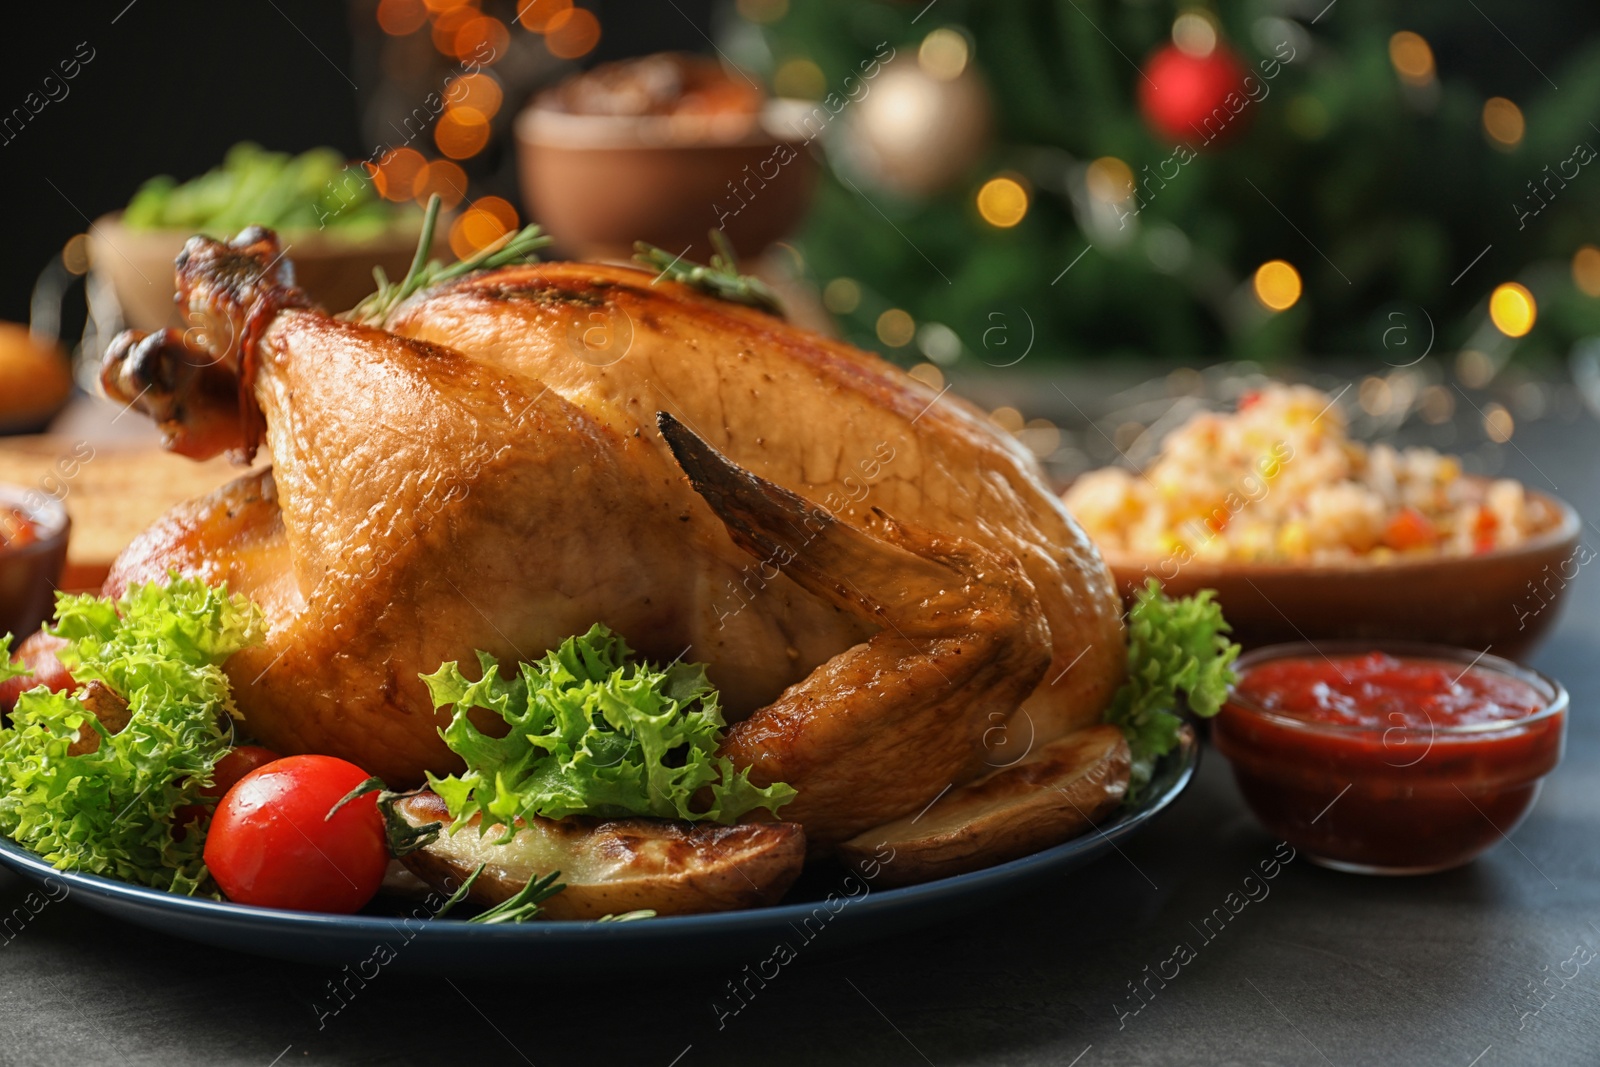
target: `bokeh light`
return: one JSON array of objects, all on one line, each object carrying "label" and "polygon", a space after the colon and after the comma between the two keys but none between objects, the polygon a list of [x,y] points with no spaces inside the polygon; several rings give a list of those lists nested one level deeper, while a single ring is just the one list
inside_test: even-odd
[{"label": "bokeh light", "polygon": [[1127,163],[1114,156],[1103,156],[1090,163],[1085,174],[1086,185],[1091,197],[1106,203],[1117,204],[1125,201],[1133,195],[1135,178],[1132,170]]},{"label": "bokeh light", "polygon": [[488,16],[479,16],[468,20],[457,30],[453,40],[453,53],[457,59],[465,63],[470,61],[485,65],[492,65],[505,55],[509,46],[509,30],[499,19]]},{"label": "bokeh light", "polygon": [[774,72],[773,81],[774,90],[778,96],[803,99],[820,99],[826,91],[825,77],[819,66],[813,61],[804,57],[795,57],[787,60],[780,64]]},{"label": "bokeh light", "polygon": [[550,22],[558,15],[570,10],[572,6],[571,0],[519,0],[518,20],[528,30],[541,34],[545,32]]},{"label": "bokeh light", "polygon": [[79,233],[70,238],[65,244],[62,250],[62,257],[63,263],[67,270],[75,275],[84,275],[89,268],[88,241],[87,234]]},{"label": "bokeh light", "polygon": [[1020,223],[1027,213],[1029,202],[1028,193],[1020,183],[1013,178],[1001,176],[990,179],[980,189],[976,198],[977,208],[984,221],[998,228],[1010,228]]},{"label": "bokeh light", "polygon": [[465,5],[451,7],[434,15],[431,35],[435,48],[444,55],[456,57],[456,36],[465,25],[480,16],[476,8]]},{"label": "bokeh light", "polygon": [[420,30],[426,23],[429,11],[422,0],[380,0],[376,15],[379,26],[385,33],[395,36],[405,36]]},{"label": "bokeh light", "polygon": [[740,15],[749,21],[766,24],[779,21],[788,13],[789,5],[787,0],[737,0],[736,6]]},{"label": "bokeh light", "polygon": [[1525,286],[1515,282],[1507,282],[1496,287],[1490,297],[1489,310],[1491,321],[1500,332],[1511,338],[1520,338],[1531,330],[1537,318],[1537,305],[1532,293]]},{"label": "bokeh light", "polygon": [[1510,440],[1514,432],[1514,420],[1509,411],[1500,403],[1491,403],[1484,409],[1483,423],[1485,433],[1492,442],[1503,444]]},{"label": "bokeh light", "polygon": [[498,112],[503,100],[503,93],[500,85],[493,75],[482,73],[474,73],[453,78],[447,83],[444,95],[451,107],[469,107],[477,111],[487,119],[491,119]]},{"label": "bokeh light", "polygon": [[919,363],[910,369],[908,373],[913,378],[935,390],[942,390],[944,386],[944,374],[939,367],[931,363]]},{"label": "bokeh light", "polygon": [[822,294],[825,307],[834,314],[848,314],[856,310],[861,301],[861,290],[859,284],[853,279],[846,277],[840,277],[832,280],[825,286]]},{"label": "bokeh light", "polygon": [[443,154],[453,159],[465,159],[477,154],[487,145],[490,134],[488,120],[481,112],[469,107],[449,107],[440,117],[435,126],[434,135],[435,143]]},{"label": "bokeh light", "polygon": [[1171,31],[1171,37],[1175,46],[1184,53],[1199,58],[1208,57],[1215,49],[1218,38],[1216,27],[1206,13],[1197,10],[1183,12],[1174,20]]},{"label": "bokeh light", "polygon": [[451,227],[449,238],[451,249],[458,258],[465,258],[494,244],[516,228],[518,217],[514,207],[502,198],[490,196],[481,198],[459,215]]},{"label": "bokeh light", "polygon": [[557,58],[575,59],[587,54],[598,44],[601,36],[601,26],[595,15],[584,9],[575,7],[559,13],[550,19],[545,28],[545,43],[549,52]]},{"label": "bokeh light", "polygon": [[1003,406],[993,410],[990,414],[991,419],[1001,428],[1007,432],[1014,433],[1022,429],[1026,423],[1022,414],[1016,407]]},{"label": "bokeh light", "polygon": [[1403,30],[1392,35],[1388,46],[1390,61],[1400,78],[1408,84],[1419,87],[1428,85],[1434,80],[1436,71],[1434,58],[1431,48],[1425,39],[1415,32]]},{"label": "bokeh light", "polygon": [[406,201],[412,199],[413,183],[417,174],[426,164],[425,158],[416,150],[402,147],[390,151],[381,156],[372,172],[373,186],[382,198],[394,201]]},{"label": "bokeh light", "polygon": [[1522,141],[1525,131],[1525,121],[1522,111],[1511,101],[1503,97],[1493,97],[1486,101],[1482,110],[1482,124],[1485,133],[1494,146],[1505,149],[1515,148]]},{"label": "bokeh light", "polygon": [[1273,311],[1283,311],[1297,303],[1302,293],[1302,280],[1296,269],[1285,260],[1271,260],[1261,265],[1254,274],[1253,285],[1255,295],[1262,304]]},{"label": "bokeh light", "polygon": [[444,208],[454,208],[465,198],[468,180],[465,171],[458,165],[447,160],[434,160],[417,171],[412,183],[412,197],[423,204],[433,195],[440,196]]},{"label": "bokeh light", "polygon": [[1600,298],[1600,249],[1592,245],[1586,245],[1579,248],[1573,257],[1571,266],[1573,279],[1577,288],[1587,296]]},{"label": "bokeh light", "polygon": [[879,316],[876,323],[876,333],[879,340],[884,344],[891,347],[902,347],[910,343],[915,335],[915,323],[910,314],[900,308],[890,308]]},{"label": "bokeh light", "polygon": [[967,40],[957,29],[941,28],[928,33],[918,49],[918,64],[926,75],[941,81],[953,81],[965,71],[970,58],[970,48]]}]

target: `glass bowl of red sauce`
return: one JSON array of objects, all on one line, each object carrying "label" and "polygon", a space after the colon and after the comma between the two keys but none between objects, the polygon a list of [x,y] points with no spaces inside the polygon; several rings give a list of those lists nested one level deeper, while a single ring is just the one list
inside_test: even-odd
[{"label": "glass bowl of red sauce", "polygon": [[1385,642],[1379,645],[1323,642],[1268,646],[1241,657],[1236,666],[1239,677],[1212,728],[1213,743],[1230,762],[1246,802],[1265,827],[1323,866],[1358,873],[1395,875],[1431,873],[1465,864],[1507,837],[1534,806],[1543,779],[1559,762],[1564,746],[1569,695],[1559,683],[1500,657],[1442,646]]}]

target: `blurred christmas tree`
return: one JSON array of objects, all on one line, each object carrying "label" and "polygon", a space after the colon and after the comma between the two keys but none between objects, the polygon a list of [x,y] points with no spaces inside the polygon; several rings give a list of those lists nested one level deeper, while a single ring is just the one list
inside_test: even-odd
[{"label": "blurred christmas tree", "polygon": [[778,94],[818,100],[811,122],[832,168],[799,244],[843,330],[856,342],[946,364],[967,353],[998,367],[1031,347],[1044,356],[1270,357],[1301,352],[1368,354],[1397,365],[1432,350],[1473,349],[1491,358],[1564,355],[1600,328],[1600,5],[1524,5],[1505,0],[1216,0],[1207,7],[1135,0],[741,0],[723,38],[735,60],[765,73]]}]

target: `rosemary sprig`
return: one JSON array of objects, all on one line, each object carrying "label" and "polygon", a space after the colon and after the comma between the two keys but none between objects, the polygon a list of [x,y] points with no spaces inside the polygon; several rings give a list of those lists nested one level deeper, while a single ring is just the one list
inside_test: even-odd
[{"label": "rosemary sprig", "polygon": [[627,912],[607,914],[599,918],[596,922],[609,923],[617,923],[628,922],[657,917],[657,912],[652,909],[638,909]]},{"label": "rosemary sprig", "polygon": [[560,873],[556,871],[542,878],[532,880],[513,896],[489,909],[467,920],[472,923],[490,924],[521,923],[538,915],[541,904],[563,890],[565,884],[554,884]]},{"label": "rosemary sprig", "polygon": [[720,299],[753,307],[781,318],[785,315],[781,300],[771,287],[756,277],[738,273],[738,260],[723,231],[714,229],[708,233],[714,250],[709,266],[682,260],[682,255],[674,256],[664,250],[642,241],[635,243],[635,260],[660,272],[651,284],[666,280],[677,281]]},{"label": "rosemary sprig", "polygon": [[368,324],[381,324],[398,305],[421,290],[459,278],[472,272],[537,260],[536,250],[551,243],[551,238],[543,234],[538,225],[530,225],[517,232],[506,235],[470,257],[448,265],[428,259],[442,202],[436,193],[429,200],[416,253],[407,274],[398,282],[390,282],[381,267],[373,268],[377,291],[365,298],[345,315],[351,321]]}]

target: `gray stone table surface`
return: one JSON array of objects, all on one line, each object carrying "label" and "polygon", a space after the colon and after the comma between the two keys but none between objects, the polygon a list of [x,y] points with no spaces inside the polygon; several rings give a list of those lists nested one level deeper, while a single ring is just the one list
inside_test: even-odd
[{"label": "gray stone table surface", "polygon": [[[1582,946],[1600,948],[1600,576],[1587,567],[1578,577],[1565,618],[1530,662],[1564,681],[1574,696],[1568,752],[1534,812],[1512,839],[1465,869],[1423,878],[1384,880],[1335,873],[1295,859],[1212,940],[1202,941],[1191,927],[1234,892],[1276,845],[1245,810],[1224,761],[1209,751],[1197,781],[1171,813],[1118,854],[982,914],[829,958],[800,958],[720,1030],[712,1006],[726,973],[703,972],[585,984],[532,962],[521,981],[383,973],[322,1026],[313,1005],[330,972],[191,945],[116,922],[68,901],[51,905],[15,937],[0,942],[0,1064],[74,1065],[530,1063],[545,1067],[576,1064],[934,1064],[1181,1065],[1420,1064],[1444,1067],[1600,1063],[1600,965],[1531,993]],[[1559,492],[1589,514],[1600,514],[1600,428],[1588,420],[1519,426],[1505,472]],[[1196,945],[1196,958],[1134,1015],[1128,986],[1169,956],[1179,940]],[[0,915],[20,903],[25,883],[0,874]]]}]

